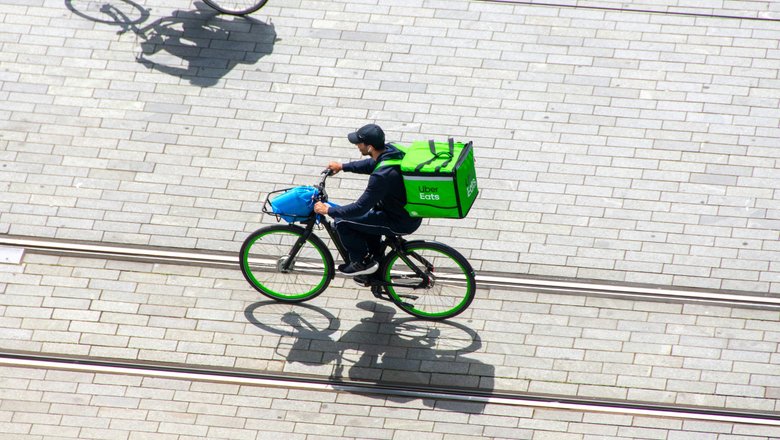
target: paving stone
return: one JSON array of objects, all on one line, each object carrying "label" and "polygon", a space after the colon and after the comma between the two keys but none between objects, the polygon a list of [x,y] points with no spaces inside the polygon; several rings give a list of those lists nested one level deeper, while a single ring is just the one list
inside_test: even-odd
[{"label": "paving stone", "polygon": [[[517,328],[521,337],[515,343],[531,349],[512,352],[532,354],[535,358],[507,355],[502,345],[487,344],[477,353],[460,357],[460,367],[443,376],[436,352],[422,351],[412,356],[426,361],[402,360],[411,354],[405,349],[398,351],[399,358],[393,358],[395,348],[356,341],[358,350],[351,354],[343,353],[346,359],[358,360],[363,349],[385,354],[386,360],[375,365],[386,369],[384,379],[463,384],[471,374],[484,375],[485,381],[474,382],[472,386],[501,386],[538,392],[623,395],[597,385],[604,381],[630,384],[634,398],[660,398],[665,401],[677,394],[686,401],[713,402],[706,397],[716,385],[722,394],[745,397],[747,388],[757,393],[773,383],[771,371],[760,366],[774,361],[766,357],[777,349],[777,341],[755,341],[761,333],[741,329],[749,323],[763,322],[767,329],[775,329],[774,315],[760,311],[754,316],[743,309],[697,305],[685,306],[663,305],[668,311],[664,314],[632,311],[626,309],[653,309],[652,304],[591,298],[571,297],[545,294],[533,296],[544,303],[522,302],[517,308],[526,324]],[[226,348],[241,340],[249,327],[236,322],[233,311],[241,310],[243,301],[225,300],[219,289],[211,288],[178,312],[177,316],[191,316],[177,323],[176,318],[157,321],[141,319],[145,327],[116,323],[119,313],[96,315],[91,309],[78,312],[101,322],[74,320],[78,315],[63,313],[45,320],[27,321],[26,329],[11,346],[21,348],[39,349],[32,341],[50,341],[48,349],[64,353],[79,352],[93,344],[92,354],[221,366],[251,361],[251,356],[267,356],[288,351],[288,362],[304,362],[295,370],[301,372],[329,371],[327,358],[297,359],[294,352],[297,342],[286,346],[254,337],[247,339],[245,343],[258,349],[231,350],[231,356],[224,357]],[[150,273],[149,278],[166,285],[188,284],[195,268],[157,267],[162,273]],[[61,269],[82,267],[81,258],[36,258],[30,253],[32,262],[26,265],[32,273],[46,273],[45,265],[56,265]],[[90,265],[111,267],[110,278],[143,280],[142,271],[154,268],[146,264],[120,264],[112,263]],[[145,304],[149,300],[177,305],[181,300],[159,296],[121,294],[124,304],[141,301],[129,310],[160,310],[161,305]],[[547,381],[557,375],[559,381],[566,380],[565,370],[585,386],[578,390],[570,385]],[[6,300],[31,297],[29,289],[7,289]],[[504,335],[511,316],[507,315],[503,328],[478,330],[484,340],[492,339],[491,333],[496,331]],[[205,279],[197,282],[207,286],[232,285],[243,291],[243,284]],[[105,272],[71,271],[85,280],[93,273],[102,278]],[[207,271],[220,277],[236,277],[235,271]],[[22,287],[25,282],[38,283],[38,279],[21,277],[12,286]],[[352,300],[333,306],[359,311]],[[340,341],[330,339],[334,351],[326,357],[338,356]],[[51,290],[44,290],[32,295],[45,302]],[[61,320],[73,334],[53,330]],[[363,375],[371,371],[355,364],[354,374]],[[760,374],[753,383],[744,372],[754,370]],[[728,337],[739,351],[727,347],[722,337]],[[551,303],[556,304],[557,315],[548,315]],[[503,301],[508,304],[518,300],[509,295]],[[647,380],[651,366],[658,374]],[[432,377],[422,374],[422,370],[438,373]],[[366,331],[381,331],[382,326],[376,325]],[[684,369],[676,376],[672,371],[671,367]],[[231,313],[221,319],[219,309]],[[738,311],[741,319],[727,318]],[[480,305],[477,300],[472,307],[478,313]],[[344,314],[341,325],[349,326]],[[655,329],[656,337],[644,332]],[[196,331],[193,320],[201,321]],[[510,376],[498,377],[499,371]]]},{"label": "paving stone", "polygon": [[[145,178],[193,176],[204,189],[228,186],[247,180],[278,181],[279,176],[256,176],[230,170],[248,168],[255,160],[248,155],[222,160],[225,147],[259,136],[287,145],[286,134],[308,135],[324,124],[354,128],[369,115],[360,111],[347,121],[311,118],[333,110],[337,98],[354,91],[349,105],[373,105],[374,117],[385,121],[394,137],[414,138],[414,126],[423,136],[473,136],[483,152],[481,162],[494,178],[533,193],[583,194],[622,200],[622,205],[608,212],[590,209],[585,197],[555,199],[559,211],[578,212],[592,227],[565,230],[573,239],[590,235],[597,222],[611,223],[618,236],[635,232],[635,224],[618,221],[629,215],[631,203],[676,199],[693,183],[708,192],[741,194],[725,206],[774,206],[771,190],[777,181],[761,159],[773,155],[755,129],[777,127],[776,99],[753,91],[770,89],[775,51],[770,43],[773,30],[757,21],[678,15],[679,10],[753,18],[768,2],[754,2],[760,6],[679,7],[670,1],[651,6],[658,14],[643,12],[646,6],[596,2],[554,7],[502,4],[454,5],[439,2],[372,11],[373,30],[328,11],[302,7],[264,9],[281,40],[253,66],[238,64],[230,74],[210,87],[182,84],[162,71],[143,71],[133,61],[137,45],[77,15],[51,20],[52,25],[42,27],[26,8],[6,12],[4,54],[22,54],[6,65],[5,108],[12,125],[6,139],[21,133],[27,141],[15,163],[37,157],[36,164],[51,163],[43,173],[62,176],[77,175],[84,169],[127,198],[141,188],[133,173],[103,172],[105,166],[148,174]],[[708,246],[712,260],[684,260],[687,248],[657,247],[658,258],[671,264],[625,264],[623,253],[601,254],[596,261],[584,256],[599,249],[585,242],[574,247],[576,258],[551,262],[549,248],[526,248],[518,259],[478,251],[493,248],[494,237],[460,245],[481,267],[544,276],[563,276],[699,287],[774,292],[779,283],[768,282],[775,268],[758,265],[737,271],[717,267],[726,250],[718,244]],[[44,209],[51,199],[33,198],[19,205],[31,218],[21,221],[6,210],[0,216],[0,232],[83,239],[82,228],[91,229],[90,239],[213,249],[229,248],[229,235],[202,236],[197,227],[123,226],[108,220],[142,212],[162,212],[163,205],[105,204],[120,194],[94,193],[98,199],[71,192],[75,204],[96,207],[105,220],[90,223],[87,212],[65,211],[56,220]],[[675,224],[690,223],[685,234],[698,233],[703,239],[762,234],[778,238],[767,211],[733,212],[729,216],[679,212],[677,203],[639,206],[634,217],[655,216],[640,229],[677,232]],[[567,157],[570,164],[524,178],[512,171],[512,162],[487,160],[501,145],[516,152],[519,138],[541,143],[537,147],[550,152],[563,142],[566,152],[524,157],[552,165]],[[627,170],[635,188],[625,188],[627,180],[591,178],[592,169],[569,161],[596,156],[601,149],[606,155],[599,174]],[[205,192],[206,204],[217,208],[220,218],[234,218],[243,209],[230,192]],[[214,159],[171,163],[159,152],[187,145]],[[705,140],[742,148],[746,156],[702,155],[694,143]],[[493,217],[502,210],[503,193],[491,191],[487,181],[477,207]],[[572,221],[526,205],[525,214],[540,216],[546,227],[535,231],[544,235]],[[231,35],[244,43],[230,49],[255,56],[253,43],[264,44],[259,37],[231,24]],[[233,117],[255,120],[244,109],[277,112],[258,130],[235,124]],[[172,181],[168,194],[198,194],[194,181]],[[338,129],[303,144],[337,144]],[[143,150],[119,149],[141,141],[157,154],[140,161]],[[522,218],[502,218],[502,228],[529,229]],[[263,156],[278,163],[299,163],[294,156],[272,152]],[[19,118],[35,118],[44,111],[64,116],[23,125]],[[202,217],[194,212],[179,211],[175,214],[185,225]],[[13,186],[13,196],[33,193],[31,186]],[[22,176],[43,183],[41,172],[22,171]],[[437,234],[430,221],[419,231],[421,236]],[[601,146],[623,144],[631,153],[622,158],[618,149]],[[150,22],[172,12],[161,8],[148,18]],[[756,262],[773,261],[774,254],[756,254]],[[632,246],[654,251],[643,237]],[[665,163],[641,158],[668,154]],[[75,160],[70,156],[87,147],[91,152]],[[70,182],[48,180],[65,191]],[[338,8],[359,11],[360,6],[344,3]],[[247,229],[224,223],[217,227],[227,230]],[[395,111],[384,111],[382,103],[395,104]],[[310,181],[302,170],[293,180]],[[115,78],[134,71],[133,80]],[[144,191],[155,195],[160,190],[148,186]],[[567,188],[552,185],[553,181],[567,182]],[[147,127],[132,121],[156,121]],[[48,11],[47,6],[33,6],[31,10]],[[457,229],[443,237],[458,238]],[[27,28],[47,31],[32,35]],[[426,70],[433,61],[435,75]],[[511,243],[526,245],[513,236]]]},{"label": "paving stone", "polygon": [[[268,54],[220,73],[213,63],[199,67],[204,75],[216,75],[208,87],[136,63],[139,40],[73,13],[65,17],[47,3],[7,5],[1,17],[0,158],[0,234],[233,251],[248,232],[272,220],[258,212],[264,192],[298,183],[309,183],[320,157],[353,158],[343,134],[371,119],[381,123],[393,140],[454,135],[476,141],[482,193],[467,220],[427,220],[417,235],[454,244],[482,271],[769,293],[779,292],[777,173],[777,30],[762,16],[778,12],[771,1],[703,5],[668,0],[628,4],[603,0],[556,6],[409,1],[400,6],[307,2],[283,7],[269,3],[250,27],[240,20],[219,20],[233,40],[229,52],[256,58],[268,22],[280,38]],[[470,385],[521,390],[777,411],[777,311],[657,303],[485,290],[463,317],[482,344],[453,356],[437,347],[408,347],[380,327],[364,328],[362,340],[343,337],[368,316],[355,306],[359,295],[350,289],[328,290],[325,308],[338,311],[341,329],[321,338],[280,339],[274,330],[244,323],[243,309],[256,300],[236,272],[212,272],[195,267],[141,265],[29,254],[22,268],[0,269],[2,348],[333,374],[335,358],[345,372],[360,377]],[[64,389],[44,395],[51,415],[36,421],[21,410],[15,421],[0,410],[1,432],[42,437],[167,438],[178,435],[236,438],[247,434],[220,423],[218,403],[183,405],[117,396],[72,396]],[[338,423],[319,429],[301,412],[244,421],[252,430],[307,435],[406,437],[480,435],[514,438],[582,438],[586,436],[683,438],[687,435],[778,438],[773,428],[663,425],[611,416],[609,424],[578,412],[582,423],[566,423],[568,433],[544,429],[522,418],[513,426],[437,422],[423,405],[416,415],[426,423],[351,430]],[[114,409],[136,405],[159,410],[135,431]],[[192,10],[184,0],[151,10],[148,22]],[[362,180],[341,178],[335,186],[345,199],[360,194]],[[13,398],[31,402],[42,394],[24,391]],[[57,373],[36,389],[57,389]],[[107,417],[77,416],[98,406]],[[48,423],[58,416],[65,426],[54,432]],[[182,424],[188,406],[197,415]],[[222,39],[210,43],[226,54]]]},{"label": "paving stone", "polygon": [[[97,386],[91,384],[97,376],[79,374],[71,377],[79,382],[77,393],[89,397],[90,406],[59,405],[50,407],[48,418],[35,418],[34,405],[11,405],[6,407],[17,415],[12,423],[4,423],[4,433],[26,432],[31,429],[44,434],[58,420],[65,425],[59,433],[67,436],[69,425],[116,438],[136,438],[140,435],[155,437],[169,434],[240,438],[248,432],[250,437],[281,432],[315,433],[319,436],[332,434],[359,433],[366,438],[424,438],[429,435],[442,436],[477,435],[481,433],[492,433],[507,438],[570,438],[579,438],[580,434],[602,435],[615,432],[621,438],[686,438],[679,433],[686,431],[708,436],[720,433],[738,433],[745,438],[763,438],[774,433],[773,427],[750,427],[731,423],[693,422],[648,417],[556,410],[517,411],[492,404],[474,408],[451,406],[445,401],[399,401],[379,396],[354,396],[338,393],[300,391],[294,396],[266,389],[277,396],[263,398],[261,406],[280,405],[290,397],[296,399],[290,409],[271,412],[258,408],[237,417],[230,417],[214,414],[232,407],[200,403],[205,396],[201,393],[183,391],[207,387],[218,402],[235,392],[237,387],[176,380],[144,379],[144,384],[155,388],[141,388],[137,377],[129,383],[125,376],[100,375],[101,381],[127,383],[123,386]],[[370,409],[371,416],[336,416],[311,412],[326,409],[318,404],[307,404],[303,401],[332,401],[337,397],[343,402],[338,405],[346,415],[356,410]],[[185,400],[178,404],[169,401],[158,409],[153,397],[172,393]],[[103,417],[78,416],[71,411],[90,411]],[[50,379],[65,378],[69,375],[49,373]],[[120,396],[130,394],[147,396],[127,399]],[[302,423],[305,419],[314,422],[323,416],[327,418],[314,423]],[[134,403],[142,410],[126,409]],[[246,392],[253,393],[252,387],[240,387]],[[146,422],[138,422],[139,417],[146,417]]]}]

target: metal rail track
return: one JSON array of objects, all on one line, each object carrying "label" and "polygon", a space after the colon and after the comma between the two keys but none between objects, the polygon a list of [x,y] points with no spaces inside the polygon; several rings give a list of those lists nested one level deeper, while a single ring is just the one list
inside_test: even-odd
[{"label": "metal rail track", "polygon": [[[687,289],[668,289],[653,287],[536,279],[506,274],[495,274],[477,273],[477,281],[480,286],[494,287],[546,293],[596,296],[649,301],[670,301],[692,303],[702,303],[766,309],[780,309],[780,297],[767,294]],[[28,252],[85,257],[129,260],[171,264],[180,264],[215,267],[238,268],[238,253],[176,250],[141,247],[85,243],[5,236],[0,236],[0,245],[21,248]]]},{"label": "metal rail track", "polygon": [[[769,426],[780,426],[780,414],[775,413],[612,400],[580,398],[500,391],[466,390],[449,387],[440,387],[330,380],[322,377],[291,375],[209,367],[201,367],[111,359],[110,360],[21,352],[0,352],[0,366],[26,368],[32,368],[171,378],[196,381],[206,381],[256,386],[292,388],[309,390],[434,399],[515,406],[698,420]],[[478,282],[483,285],[539,292],[603,296],[642,300],[701,302],[736,305],[745,307],[780,308],[780,298],[747,294],[665,289],[541,280],[501,275],[478,275]],[[80,257],[129,260],[173,264],[238,268],[236,253],[210,253],[125,246],[116,246],[0,236],[0,246],[10,246],[27,252]]]},{"label": "metal rail track", "polygon": [[780,21],[772,11],[757,11],[758,15],[754,16],[722,13],[717,13],[695,12],[693,10],[682,7],[671,7],[673,10],[654,9],[646,7],[642,7],[636,8],[630,7],[631,2],[624,2],[622,7],[614,7],[591,5],[568,4],[563,2],[532,0],[477,0],[488,3],[500,3],[527,6],[593,10],[609,12],[634,13],[676,16],[700,18],[713,19],[724,19],[775,22]]},{"label": "metal rail track", "polygon": [[97,359],[47,355],[19,352],[0,352],[0,366],[153,377],[184,380],[214,382],[248,386],[287,388],[317,391],[470,402],[485,404],[619,414],[768,426],[780,426],[780,414],[763,412],[611,400],[589,399],[525,393],[467,390],[450,387],[442,387],[396,384],[385,384],[350,381],[340,381],[310,376],[255,372],[233,369],[224,369],[117,360],[101,360]]}]

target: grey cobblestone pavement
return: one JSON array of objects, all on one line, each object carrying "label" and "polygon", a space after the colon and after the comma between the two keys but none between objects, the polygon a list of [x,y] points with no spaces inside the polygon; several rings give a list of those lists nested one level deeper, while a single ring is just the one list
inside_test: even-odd
[{"label": "grey cobblestone pavement", "polygon": [[[356,157],[344,134],[369,120],[381,123],[395,141],[451,136],[475,141],[482,194],[468,220],[428,220],[418,235],[438,238],[463,250],[480,269],[533,275],[780,293],[780,179],[778,175],[778,40],[777,1],[571,1],[552,7],[535,1],[515,3],[420,0],[332,1],[275,0],[251,18],[217,17],[204,6],[181,0],[107,1],[114,8],[101,12],[102,0],[8,0],[0,14],[0,233],[186,248],[235,250],[246,234],[272,219],[260,217],[260,203],[269,190],[307,183],[328,160]],[[334,194],[340,201],[356,197],[363,182],[345,175]]]},{"label": "grey cobblestone pavement", "polygon": [[527,408],[509,408],[493,404],[453,403],[429,399],[411,400],[367,395],[279,389],[179,380],[3,367],[0,371],[5,391],[0,409],[0,439],[124,439],[131,440],[212,439],[246,440],[263,439],[389,439],[452,440],[482,438],[524,439],[533,440],[644,439],[688,440],[692,438],[714,440],[768,440],[780,436],[780,428],[723,423]]},{"label": "grey cobblestone pavement", "polygon": [[486,289],[463,316],[448,323],[426,323],[401,314],[391,304],[377,303],[368,291],[336,286],[311,302],[292,306],[257,300],[257,294],[247,286],[239,271],[27,254],[25,265],[5,265],[0,280],[5,287],[0,304],[0,348],[26,351],[314,374],[329,377],[439,385],[564,395],[780,412],[780,356],[780,312],[715,306],[650,302]]},{"label": "grey cobblestone pavement", "polygon": [[[367,122],[377,122],[397,141],[450,137],[475,141],[481,193],[466,220],[426,220],[416,236],[441,240],[461,250],[480,272],[780,294],[780,74],[780,3],[769,1],[674,0],[525,2],[425,0],[276,0],[249,18],[219,17],[201,3],[182,0],[4,0],[0,13],[0,235],[234,252],[249,232],[276,221],[260,213],[267,192],[310,182],[328,160],[357,158],[344,134]],[[377,381],[443,385],[748,410],[780,411],[780,312],[746,308],[627,300],[482,288],[470,309],[452,322],[432,324],[414,320],[339,279],[316,301],[293,307],[259,300],[236,270],[27,254],[22,264],[0,263],[0,349],[241,368]],[[115,438],[119,439],[270,438],[334,438],[451,439],[480,437],[570,440],[605,438],[750,440],[780,438],[775,428],[524,408],[508,410],[503,406],[450,407],[450,403],[245,387],[133,377],[3,368],[0,377],[0,439]],[[365,182],[358,176],[338,175],[330,195],[339,202],[357,197]]]}]

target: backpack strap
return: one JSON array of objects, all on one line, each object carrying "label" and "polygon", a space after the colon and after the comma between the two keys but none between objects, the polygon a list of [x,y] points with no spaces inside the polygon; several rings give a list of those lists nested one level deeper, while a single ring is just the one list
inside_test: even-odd
[{"label": "backpack strap", "polygon": [[392,166],[396,165],[400,166],[403,160],[399,159],[388,159],[382,161],[377,164],[374,170],[375,170],[381,167],[388,166]]},{"label": "backpack strap", "polygon": [[[400,166],[402,162],[402,159],[387,159],[380,162],[375,166],[374,170],[384,166],[393,166],[397,165]],[[389,144],[398,150],[404,153],[404,156],[407,151],[406,147],[400,147],[394,144]]]}]

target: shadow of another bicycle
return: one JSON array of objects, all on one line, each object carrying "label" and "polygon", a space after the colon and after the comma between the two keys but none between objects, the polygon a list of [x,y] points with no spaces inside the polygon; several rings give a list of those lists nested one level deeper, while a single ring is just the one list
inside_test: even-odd
[{"label": "shadow of another bicycle", "polygon": [[135,60],[150,69],[186,80],[191,84],[202,87],[211,87],[240,64],[252,65],[273,52],[274,44],[279,41],[273,24],[260,21],[251,17],[224,16],[201,2],[194,2],[195,10],[177,10],[167,17],[160,18],[149,24],[143,25],[150,16],[150,11],[130,0],[98,0],[85,3],[77,0],[65,0],[66,6],[75,14],[101,25],[114,25],[119,27],[118,35],[130,32],[140,39],[140,49]]}]

